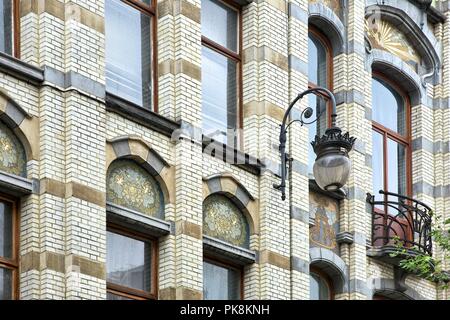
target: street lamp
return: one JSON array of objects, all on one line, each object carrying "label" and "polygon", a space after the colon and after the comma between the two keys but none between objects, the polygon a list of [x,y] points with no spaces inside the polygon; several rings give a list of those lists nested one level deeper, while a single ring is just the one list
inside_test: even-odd
[{"label": "street lamp", "polygon": [[281,183],[273,186],[282,192],[282,200],[285,200],[286,179],[287,163],[290,157],[286,152],[287,130],[290,125],[295,122],[299,122],[302,126],[314,123],[323,113],[318,114],[316,119],[308,122],[303,119],[309,119],[313,114],[313,109],[310,107],[305,108],[302,112],[299,119],[294,120],[287,124],[287,120],[291,111],[295,104],[305,96],[311,93],[321,92],[331,99],[332,104],[331,127],[327,129],[322,137],[316,135],[314,141],[310,142],[317,156],[313,167],[313,171],[316,183],[322,189],[326,191],[335,191],[343,187],[347,181],[351,166],[351,162],[348,155],[352,148],[356,138],[350,137],[349,133],[342,134],[342,130],[335,125],[336,117],[336,101],[332,92],[325,88],[317,87],[305,91],[299,94],[292,102],[284,115],[280,133],[280,144],[279,148],[281,155]]}]

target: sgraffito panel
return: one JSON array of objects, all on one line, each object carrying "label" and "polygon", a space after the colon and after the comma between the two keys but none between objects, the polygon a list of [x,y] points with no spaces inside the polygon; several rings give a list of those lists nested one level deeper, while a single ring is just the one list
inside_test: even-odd
[{"label": "sgraffito panel", "polygon": [[157,181],[152,177],[150,173],[133,161],[129,160],[116,160],[109,166],[107,177],[107,201],[139,212],[144,214],[164,219],[164,202],[162,192]]},{"label": "sgraffito panel", "polygon": [[205,199],[203,206],[203,233],[209,236],[232,244],[233,245],[248,248],[249,244],[249,227],[246,218],[236,205],[229,199],[222,195],[212,195]]},{"label": "sgraffito panel", "polygon": [[26,156],[25,151],[21,143],[14,133],[7,127],[4,123],[0,122],[0,170],[16,175],[26,177]]},{"label": "sgraffito panel", "polygon": [[336,236],[339,231],[339,207],[337,201],[328,197],[319,194],[311,193],[310,196],[310,215],[314,221],[314,225],[310,229],[310,247],[323,247],[331,250],[338,254],[339,254],[339,248],[336,240]]}]

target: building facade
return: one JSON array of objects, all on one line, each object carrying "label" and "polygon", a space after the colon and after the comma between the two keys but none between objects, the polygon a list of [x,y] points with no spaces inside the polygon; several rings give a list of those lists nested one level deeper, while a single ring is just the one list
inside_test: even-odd
[{"label": "building facade", "polygon": [[[450,1],[383,0],[0,0],[0,299],[447,299],[449,293],[435,283],[404,273],[390,255],[397,235],[404,245],[438,257],[441,253],[432,245],[429,234],[431,211],[438,217],[450,218],[450,42]],[[299,120],[310,106],[318,120],[310,125],[291,124],[288,136],[289,169],[286,201],[274,186],[280,183],[279,131],[285,109],[300,92],[320,85],[334,91],[337,103],[337,125],[358,139],[349,155],[353,165],[345,188],[328,193],[319,188],[312,173],[315,157],[309,142],[330,125],[331,103],[326,96],[310,95],[297,104],[290,119]]]}]

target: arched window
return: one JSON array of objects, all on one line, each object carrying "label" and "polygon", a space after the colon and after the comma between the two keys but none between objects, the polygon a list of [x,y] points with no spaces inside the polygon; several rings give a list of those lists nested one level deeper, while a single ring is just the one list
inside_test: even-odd
[{"label": "arched window", "polygon": [[[219,194],[214,194],[206,198],[203,204],[203,233],[207,236],[226,242],[232,245],[247,248],[249,247],[249,226],[245,217],[241,211],[230,199],[223,195]],[[232,300],[243,298],[243,271],[241,266],[228,263],[211,257],[205,256],[203,267],[203,296],[205,300],[213,299]]]},{"label": "arched window", "polygon": [[[332,49],[329,41],[320,31],[309,25],[308,52],[308,72],[309,88],[324,87],[332,91],[332,62]],[[322,135],[330,123],[331,110],[332,106],[328,98],[320,94],[312,95],[313,94],[307,96],[309,105],[314,111],[314,113],[311,119],[315,119],[318,115],[323,114],[319,118],[317,122],[309,125],[309,141],[313,141],[316,135]],[[313,166],[316,156],[312,148],[309,148],[308,171],[312,178]]]},{"label": "arched window", "polygon": [[125,207],[156,218],[164,219],[164,200],[162,191],[158,183],[150,173],[133,161],[125,159],[121,159],[113,162],[108,169],[107,178],[107,201],[114,204]]},{"label": "arched window", "polygon": [[373,150],[372,154],[373,160],[373,193],[379,198],[378,190],[383,190],[408,196],[411,196],[411,169],[410,128],[410,106],[408,97],[381,75],[375,74],[372,80],[372,104]]},{"label": "arched window", "polygon": [[19,140],[13,132],[2,122],[0,122],[0,170],[16,175],[24,177],[26,176],[26,155],[23,146]]},{"label": "arched window", "polygon": [[310,272],[310,300],[334,300],[334,291],[333,286],[331,280],[329,276],[318,269],[312,268]]}]

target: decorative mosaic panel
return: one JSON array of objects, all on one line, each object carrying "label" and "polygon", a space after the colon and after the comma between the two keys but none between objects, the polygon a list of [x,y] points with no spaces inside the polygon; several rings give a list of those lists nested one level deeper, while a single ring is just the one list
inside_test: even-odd
[{"label": "decorative mosaic panel", "polygon": [[372,48],[384,50],[397,56],[408,64],[416,71],[421,61],[421,57],[407,38],[401,31],[390,22],[382,20],[378,20],[372,21],[366,20],[366,32]]},{"label": "decorative mosaic panel", "polygon": [[211,195],[203,202],[203,230],[204,234],[230,243],[236,246],[245,247],[249,247],[249,226],[243,214],[227,197],[220,195]]},{"label": "decorative mosaic panel", "polygon": [[340,0],[309,0],[309,3],[321,3],[333,10],[333,11],[336,15],[340,17],[341,13],[341,7]]},{"label": "decorative mosaic panel", "polygon": [[142,213],[146,215],[152,216],[163,219],[164,217],[164,202],[162,192],[157,181],[143,168],[133,161],[129,160],[116,160],[109,166],[107,177],[107,201]]},{"label": "decorative mosaic panel", "polygon": [[26,175],[26,155],[23,147],[21,143],[14,133],[7,127],[4,123],[0,122],[0,170],[13,174],[25,177]]},{"label": "decorative mosaic panel", "polygon": [[323,247],[331,250],[338,254],[339,254],[339,249],[336,240],[336,236],[339,231],[339,220],[338,203],[334,200],[318,194],[310,194],[310,214],[314,219],[314,226],[310,228],[310,247]]}]

